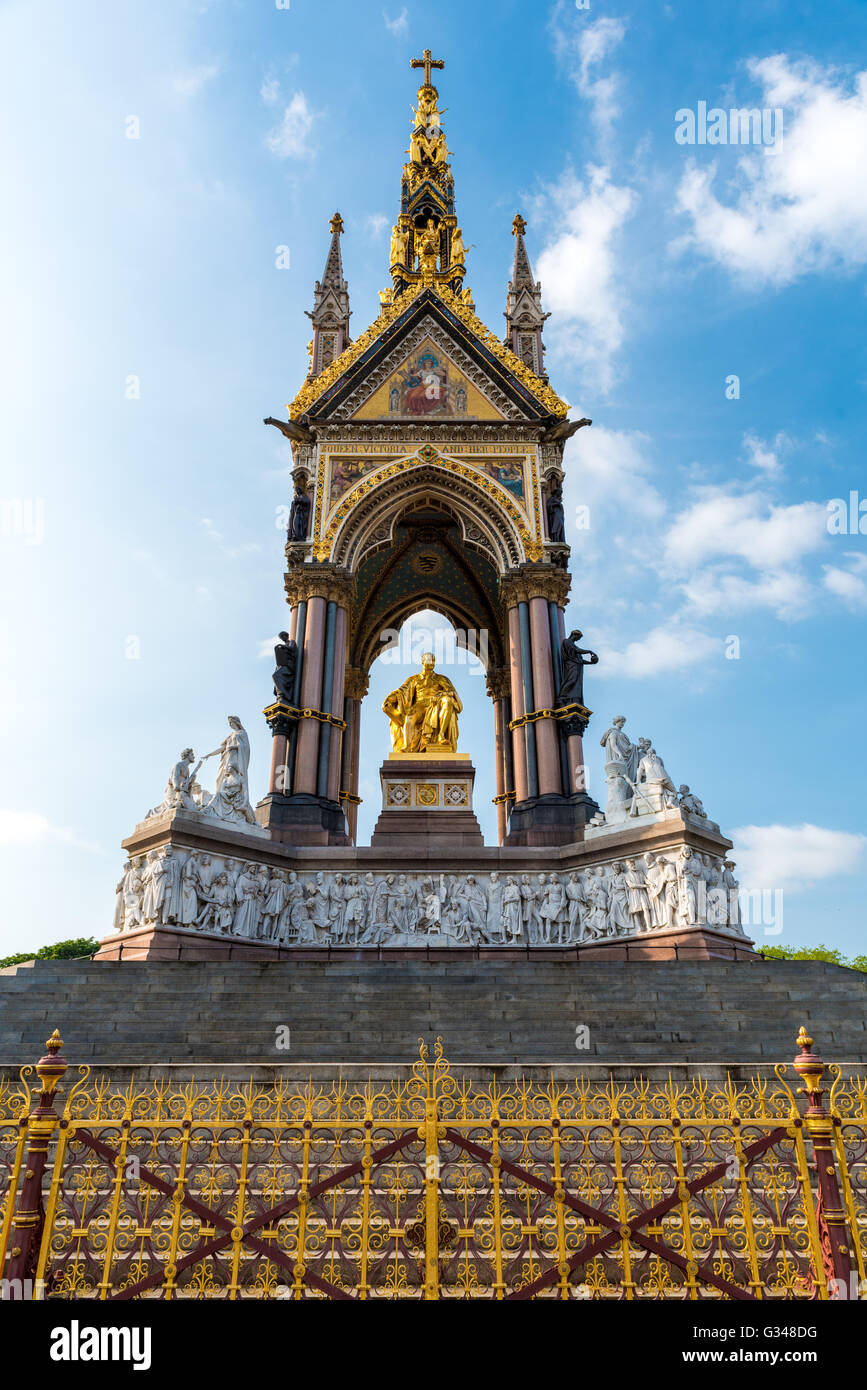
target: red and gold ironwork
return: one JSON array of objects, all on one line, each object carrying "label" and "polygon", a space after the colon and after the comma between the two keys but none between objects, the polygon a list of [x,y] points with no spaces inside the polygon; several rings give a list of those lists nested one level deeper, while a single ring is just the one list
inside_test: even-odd
[{"label": "red and gold ironwork", "polygon": [[[867,1084],[835,1075],[828,1111],[822,1106],[824,1065],[803,1030],[795,1065],[809,1102],[803,1115],[781,1065],[772,1080],[713,1083],[697,1075],[687,1083],[514,1080],[484,1084],[453,1074],[438,1041],[432,1056],[424,1043],[408,1079],[363,1086],[158,1082],[116,1089],[84,1068],[58,1116],[51,1101],[63,1066],[58,1037],[38,1066],[43,1095],[30,1113],[28,1089],[0,1091],[0,1162],[7,1184],[1,1237],[18,1274],[32,1274],[38,1296],[84,1299],[465,1299],[734,1300],[851,1298],[863,1276],[867,1238]],[[53,1167],[43,1186],[33,1162],[53,1144]]]}]

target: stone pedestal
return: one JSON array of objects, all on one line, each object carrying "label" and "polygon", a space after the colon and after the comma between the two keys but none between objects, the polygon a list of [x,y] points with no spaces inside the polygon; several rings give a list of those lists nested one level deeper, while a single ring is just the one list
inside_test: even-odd
[{"label": "stone pedestal", "polygon": [[383,804],[371,841],[371,847],[395,846],[411,850],[442,849],[450,846],[482,847],[484,842],[481,830],[472,808],[472,799],[475,771],[468,754],[434,752],[415,754],[390,754],[380,769]]},{"label": "stone pedestal", "polygon": [[339,803],[330,801],[324,797],[301,793],[288,796],[277,793],[268,793],[256,806],[257,820],[268,832],[272,840],[287,845],[312,846],[345,846],[351,843],[343,810]]}]

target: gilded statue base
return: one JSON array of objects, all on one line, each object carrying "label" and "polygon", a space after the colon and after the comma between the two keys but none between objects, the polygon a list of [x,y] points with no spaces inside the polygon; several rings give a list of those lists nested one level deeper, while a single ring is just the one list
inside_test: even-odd
[{"label": "gilded statue base", "polygon": [[484,842],[480,827],[473,811],[472,799],[475,769],[468,754],[429,751],[424,753],[391,753],[383,763],[380,772],[382,791],[382,810],[371,840],[371,847],[403,847],[415,851],[431,848],[444,849],[451,847],[482,847]]}]

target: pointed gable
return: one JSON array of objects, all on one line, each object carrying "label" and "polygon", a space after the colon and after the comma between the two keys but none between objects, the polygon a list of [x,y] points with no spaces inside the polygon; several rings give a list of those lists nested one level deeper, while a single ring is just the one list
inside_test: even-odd
[{"label": "pointed gable", "polygon": [[[564,418],[569,407],[533,370],[492,334],[463,298],[440,286],[411,287],[384,308],[372,326],[319,375],[307,381],[290,406],[290,417],[310,423],[351,419],[424,418],[448,410],[450,418],[549,423]],[[414,375],[427,342],[432,356],[439,359],[436,365],[426,363],[433,381],[413,383],[446,392],[436,407],[422,413],[418,396],[410,397],[407,410],[407,379]]]}]

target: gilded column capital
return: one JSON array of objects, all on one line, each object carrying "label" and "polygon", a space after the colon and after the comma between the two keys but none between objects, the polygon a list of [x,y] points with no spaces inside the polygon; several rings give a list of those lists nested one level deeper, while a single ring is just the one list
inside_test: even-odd
[{"label": "gilded column capital", "polygon": [[507,609],[521,602],[528,602],[535,598],[540,598],[557,603],[561,607],[565,607],[571,587],[571,578],[565,570],[552,564],[543,563],[522,566],[510,571],[500,579],[500,596]]},{"label": "gilded column capital", "polygon": [[285,588],[288,603],[293,606],[302,601],[318,597],[335,602],[340,606],[350,610],[355,594],[355,579],[346,569],[326,563],[302,565],[285,574]]},{"label": "gilded column capital", "polygon": [[511,674],[509,669],[505,667],[489,667],[486,676],[486,685],[487,691],[492,700],[497,701],[507,698],[511,693]]},{"label": "gilded column capital", "polygon": [[344,693],[347,698],[358,700],[362,700],[368,692],[369,686],[369,675],[363,668],[347,665],[345,669],[345,682]]}]

